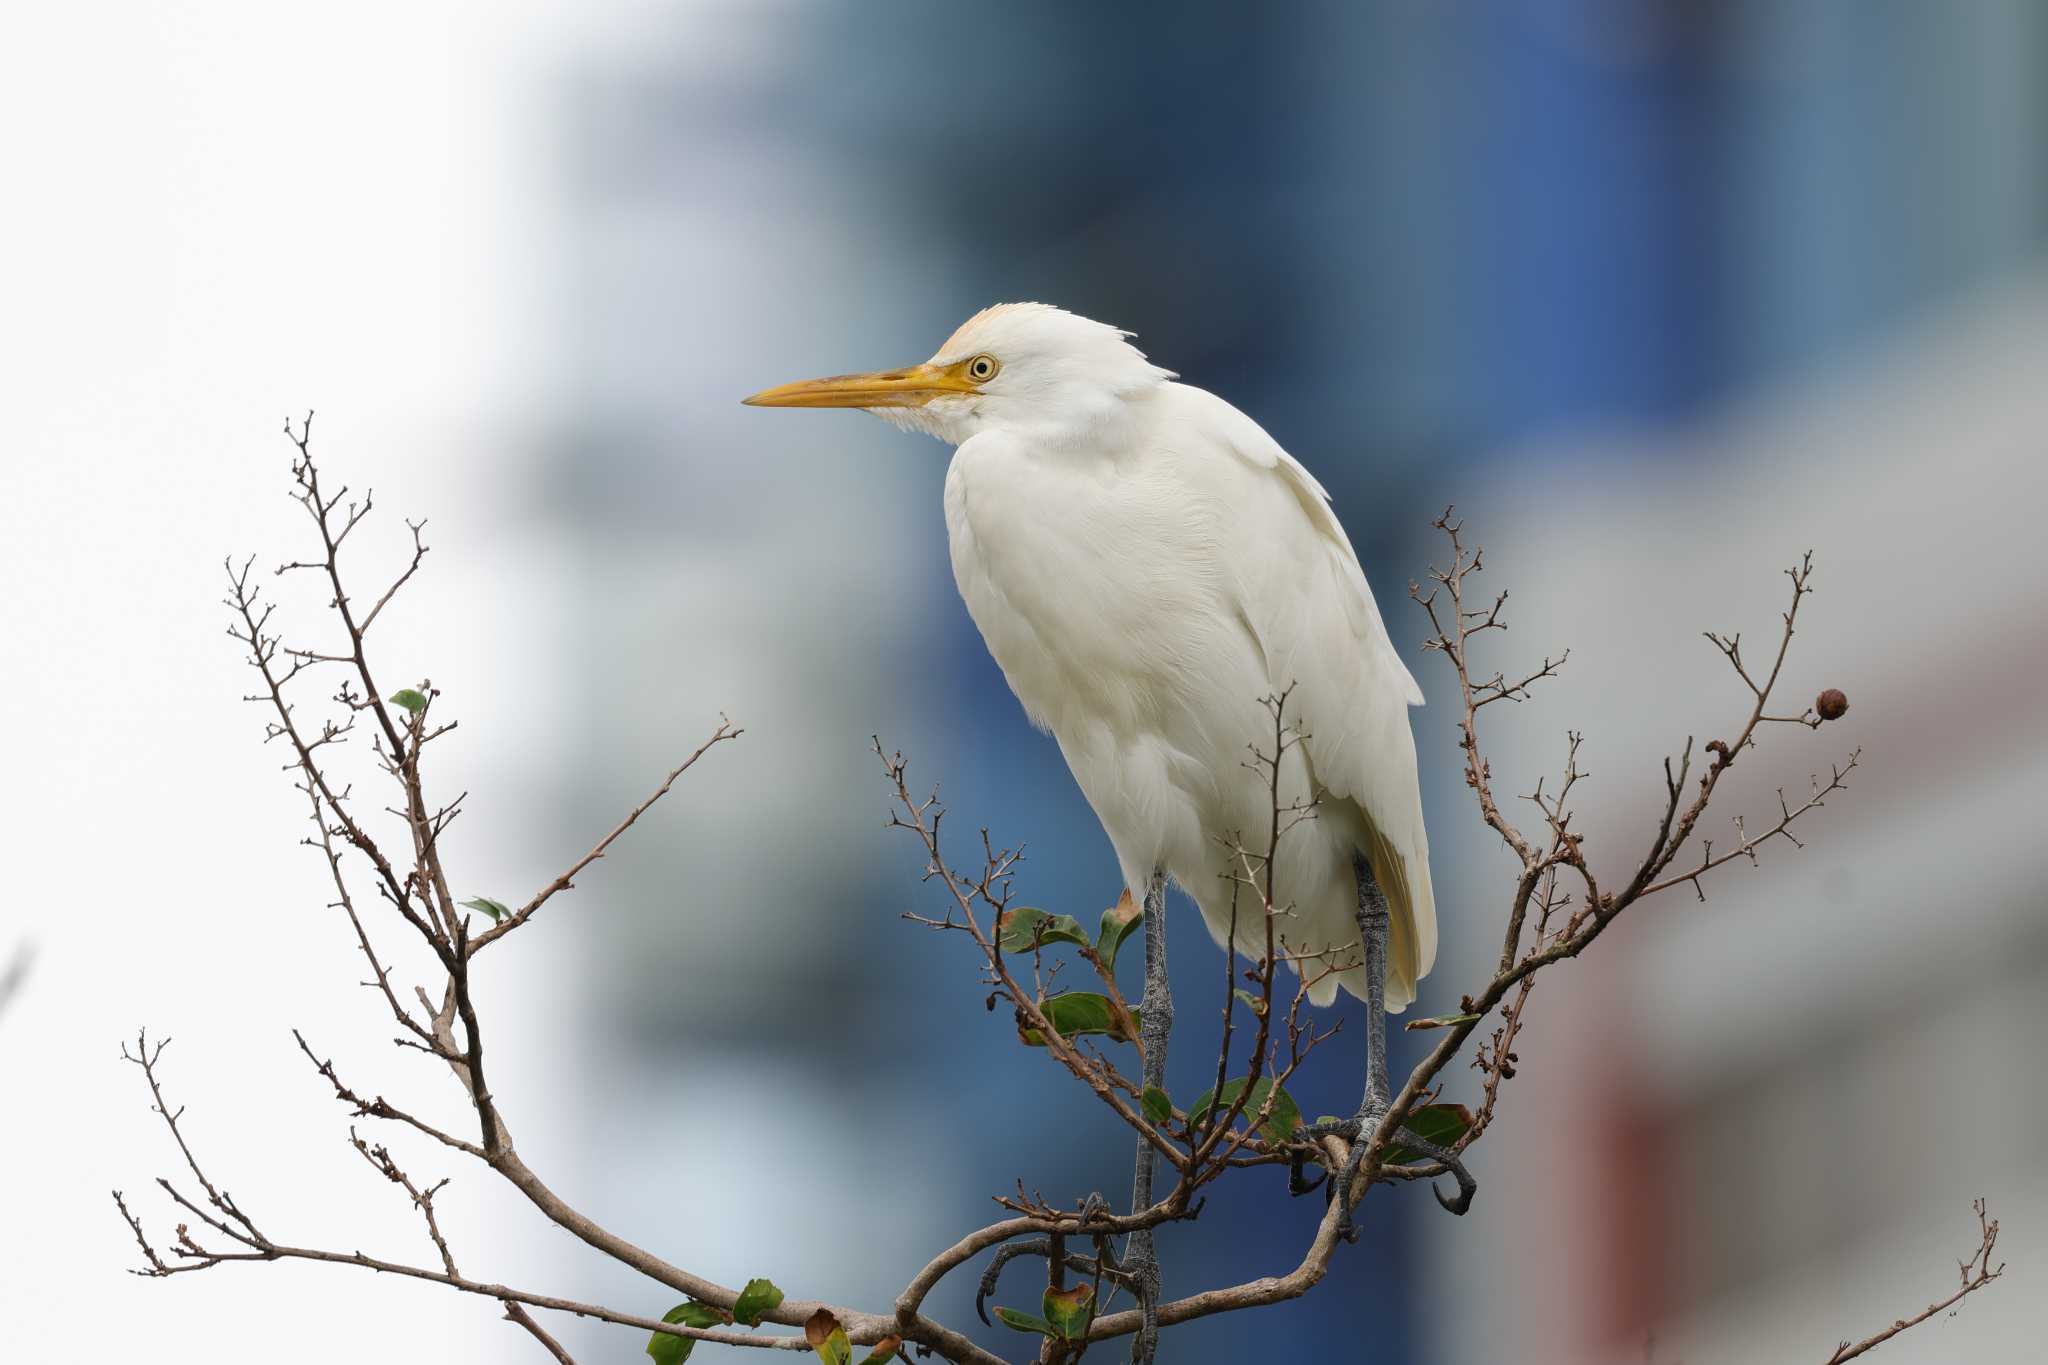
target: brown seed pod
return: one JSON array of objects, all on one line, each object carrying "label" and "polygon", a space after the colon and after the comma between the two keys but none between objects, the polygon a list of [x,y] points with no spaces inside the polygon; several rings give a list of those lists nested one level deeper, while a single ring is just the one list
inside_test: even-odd
[{"label": "brown seed pod", "polygon": [[1815,711],[1821,720],[1830,721],[1838,719],[1845,715],[1849,708],[1848,700],[1842,690],[1830,688],[1821,692],[1816,699],[1814,706]]}]

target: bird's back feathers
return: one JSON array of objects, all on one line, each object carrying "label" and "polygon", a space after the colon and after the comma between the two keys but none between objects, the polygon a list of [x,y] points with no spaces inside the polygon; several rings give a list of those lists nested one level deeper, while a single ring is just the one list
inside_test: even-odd
[{"label": "bird's back feathers", "polygon": [[[1394,649],[1354,548],[1319,481],[1253,420],[1217,396],[1188,386],[1172,385],[1163,396],[1192,410],[1192,424],[1219,433],[1238,457],[1282,486],[1288,497],[1253,499],[1244,510],[1249,543],[1228,559],[1239,568],[1241,602],[1264,651],[1274,689],[1294,688],[1289,701],[1315,783],[1324,798],[1354,801],[1365,824],[1362,848],[1388,900],[1392,924],[1388,984],[1389,1002],[1412,1000],[1415,984],[1433,965],[1437,943],[1433,893],[1408,707],[1424,704],[1421,689]],[[1363,990],[1363,973],[1346,974],[1345,984]]]}]

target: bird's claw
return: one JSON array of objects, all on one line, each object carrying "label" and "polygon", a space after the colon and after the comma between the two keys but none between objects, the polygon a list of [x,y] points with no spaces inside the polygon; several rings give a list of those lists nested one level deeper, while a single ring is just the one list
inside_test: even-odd
[{"label": "bird's claw", "polygon": [[[1007,1244],[997,1250],[979,1283],[975,1303],[977,1315],[984,1324],[990,1324],[986,1308],[987,1299],[995,1292],[1004,1265],[1024,1255],[1050,1259],[1054,1254],[1054,1238],[1049,1236]],[[1100,1256],[1086,1256],[1070,1253],[1064,1255],[1064,1266],[1075,1273],[1092,1277],[1099,1273],[1105,1278],[1139,1291],[1126,1266],[1117,1259],[1104,1238],[1098,1241]],[[1111,1205],[1099,1192],[1093,1192],[1082,1202],[1077,1219],[1080,1233],[1087,1234],[1091,1220],[1109,1213]]]},{"label": "bird's claw", "polygon": [[[1341,1169],[1326,1178],[1334,1196],[1339,1202],[1338,1236],[1347,1243],[1356,1241],[1359,1234],[1353,1215],[1352,1185],[1368,1144],[1366,1140],[1385,1115],[1385,1108],[1369,1105],[1349,1120],[1327,1120],[1302,1128],[1300,1135],[1311,1142],[1325,1136],[1339,1136],[1351,1145]],[[1457,1194],[1448,1197],[1434,1184],[1431,1189],[1441,1207],[1460,1217],[1470,1210],[1478,1184],[1456,1152],[1431,1142],[1404,1126],[1398,1138],[1401,1146],[1443,1166],[1457,1184]],[[1298,1153],[1290,1162],[1290,1194],[1306,1194],[1326,1182],[1324,1177],[1309,1182],[1302,1177],[1302,1157]]]},{"label": "bird's claw", "polygon": [[1430,1143],[1423,1151],[1424,1155],[1442,1164],[1455,1180],[1459,1190],[1455,1196],[1446,1197],[1440,1188],[1432,1184],[1432,1192],[1441,1206],[1455,1216],[1464,1216],[1470,1209],[1477,1191],[1477,1183],[1458,1154]]},{"label": "bird's claw", "polygon": [[[978,1285],[975,1302],[976,1314],[984,1324],[991,1325],[986,1309],[986,1301],[995,1291],[1003,1268],[1010,1260],[1025,1256],[1050,1258],[1053,1253],[1050,1237],[1006,1244],[997,1250]],[[1092,1259],[1069,1254],[1066,1258],[1067,1267],[1081,1273],[1093,1275],[1095,1267]]]},{"label": "bird's claw", "polygon": [[[1324,1185],[1328,1178],[1328,1171],[1318,1164],[1316,1176],[1312,1179],[1305,1177],[1306,1150],[1298,1145],[1290,1153],[1288,1167],[1288,1192],[1291,1197],[1299,1197],[1313,1192]],[[1317,1135],[1310,1127],[1304,1127],[1296,1133],[1297,1142],[1313,1142]]]},{"label": "bird's claw", "polygon": [[1109,1216],[1111,1207],[1107,1199],[1098,1191],[1093,1191],[1083,1199],[1077,1214],[1077,1224],[1082,1231],[1087,1231],[1089,1222],[1094,1218]]}]

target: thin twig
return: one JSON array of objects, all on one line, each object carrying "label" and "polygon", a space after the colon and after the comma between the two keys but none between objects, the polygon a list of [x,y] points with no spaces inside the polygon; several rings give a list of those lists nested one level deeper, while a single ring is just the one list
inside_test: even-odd
[{"label": "thin twig", "polygon": [[1980,1244],[1973,1253],[1959,1261],[1959,1287],[1952,1293],[1909,1318],[1896,1320],[1888,1327],[1858,1342],[1843,1341],[1824,1365],[1839,1365],[1862,1355],[1907,1330],[1951,1308],[1963,1299],[2000,1277],[2005,1267],[2003,1260],[1994,1269],[1990,1259],[1995,1249],[1999,1228],[1997,1220],[1988,1218],[1986,1201],[1981,1197],[1972,1203],[1980,1226]]}]

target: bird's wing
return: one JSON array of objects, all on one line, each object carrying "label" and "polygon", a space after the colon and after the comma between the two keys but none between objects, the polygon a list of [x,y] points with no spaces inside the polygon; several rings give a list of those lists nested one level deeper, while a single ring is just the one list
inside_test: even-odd
[{"label": "bird's wing", "polygon": [[1405,1000],[1434,961],[1437,933],[1415,751],[1406,708],[1423,704],[1422,691],[1394,648],[1350,540],[1333,512],[1326,489],[1258,424],[1222,399],[1190,386],[1174,385],[1176,417],[1225,447],[1252,476],[1230,519],[1237,551],[1225,556],[1234,571],[1236,605],[1267,659],[1269,676],[1276,687],[1297,686],[1296,720],[1308,734],[1303,746],[1318,783],[1335,795],[1354,800],[1367,821],[1368,858],[1389,901],[1393,922],[1388,984],[1390,998]]}]

